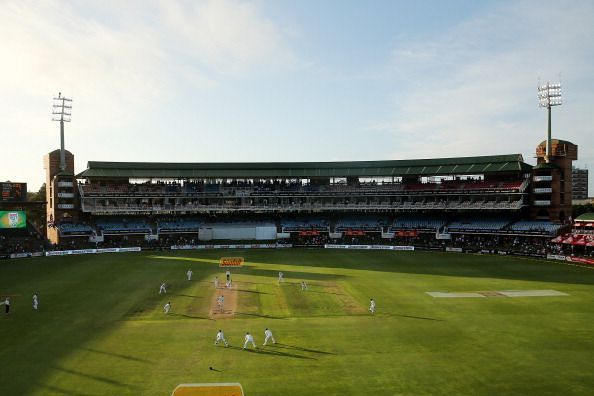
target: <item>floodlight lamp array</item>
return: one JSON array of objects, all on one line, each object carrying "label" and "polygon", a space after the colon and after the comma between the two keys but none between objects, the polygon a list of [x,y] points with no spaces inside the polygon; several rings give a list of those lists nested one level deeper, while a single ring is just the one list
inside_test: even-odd
[{"label": "floodlight lamp array", "polygon": [[72,107],[71,105],[72,99],[63,97],[59,93],[58,97],[53,98],[54,102],[52,107],[53,107],[52,113],[55,117],[54,116],[51,121],[71,122],[71,115]]},{"label": "floodlight lamp array", "polygon": [[538,86],[538,93],[539,107],[543,107],[548,108],[552,106],[557,106],[562,104],[561,96],[562,96],[561,84],[557,83],[552,84],[550,83]]}]

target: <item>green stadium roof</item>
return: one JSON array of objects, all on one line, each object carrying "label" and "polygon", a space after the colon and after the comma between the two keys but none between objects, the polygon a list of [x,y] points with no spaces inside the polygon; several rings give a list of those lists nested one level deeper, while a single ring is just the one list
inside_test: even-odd
[{"label": "green stadium roof", "polygon": [[590,213],[592,212],[588,213],[585,213],[575,218],[576,221],[594,221],[594,213]]},{"label": "green stadium roof", "polygon": [[370,177],[393,176],[425,176],[458,174],[509,173],[532,170],[532,166],[523,162],[522,154],[511,154],[509,155],[448,158],[405,160],[330,162],[286,162],[218,163],[157,163],[135,162],[106,162],[90,161],[86,170],[77,175],[78,178],[172,178],[178,179],[199,178],[277,178],[321,177]]}]

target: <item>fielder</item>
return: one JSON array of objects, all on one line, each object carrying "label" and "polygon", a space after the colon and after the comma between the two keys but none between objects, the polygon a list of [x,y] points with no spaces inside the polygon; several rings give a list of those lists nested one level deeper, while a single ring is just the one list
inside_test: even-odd
[{"label": "fielder", "polygon": [[219,283],[218,276],[215,276],[214,281],[214,286],[216,290],[219,287]]},{"label": "fielder", "polygon": [[284,281],[284,276],[283,272],[279,272],[278,275],[278,282],[280,283]]},{"label": "fielder", "polygon": [[304,281],[302,281],[301,284],[301,290],[304,291],[308,290],[308,286],[306,282]]},{"label": "fielder", "polygon": [[226,340],[222,331],[223,330],[219,330],[217,333],[215,343],[213,344],[218,345],[219,341],[222,341],[225,345],[225,347],[228,347],[228,344]]},{"label": "fielder", "polygon": [[193,273],[191,269],[188,269],[187,274],[186,272],[188,280],[189,281],[190,281]]},{"label": "fielder", "polygon": [[171,306],[170,302],[168,302],[168,303],[166,303],[163,309],[163,311],[166,315],[167,314],[170,312]]},{"label": "fielder", "polygon": [[10,308],[10,298],[8,297],[7,296],[4,302],[5,308],[5,314],[9,314]]},{"label": "fielder", "polygon": [[164,283],[160,286],[159,293],[160,294],[162,294],[167,292],[166,289],[166,283]]},{"label": "fielder", "polygon": [[34,310],[38,310],[38,296],[36,292],[33,296],[33,300],[32,305]]},{"label": "fielder", "polygon": [[369,310],[373,315],[375,312],[376,308],[376,304],[373,298],[370,299],[370,305]]},{"label": "fielder", "polygon": [[245,342],[243,348],[244,349],[246,349],[247,345],[251,342],[251,345],[252,343],[254,349],[258,349],[257,348],[253,337],[248,331],[245,336]]},{"label": "fielder", "polygon": [[265,330],[265,335],[264,346],[267,345],[268,340],[271,340],[274,345],[276,343],[272,333],[267,327]]}]

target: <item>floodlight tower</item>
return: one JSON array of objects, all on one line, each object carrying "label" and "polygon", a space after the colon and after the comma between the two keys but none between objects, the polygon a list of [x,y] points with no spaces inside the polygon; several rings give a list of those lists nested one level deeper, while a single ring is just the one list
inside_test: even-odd
[{"label": "floodlight tower", "polygon": [[548,112],[548,124],[546,144],[546,152],[545,159],[547,163],[551,162],[552,155],[551,134],[551,108],[562,104],[561,93],[561,83],[551,83],[547,82],[546,84],[538,86],[538,91],[539,107],[547,108]]},{"label": "floodlight tower", "polygon": [[61,92],[59,92],[58,97],[54,97],[53,110],[52,112],[53,116],[52,121],[60,121],[60,138],[61,142],[60,153],[60,169],[63,173],[66,169],[65,151],[64,136],[64,122],[71,122],[72,99],[61,96]]}]

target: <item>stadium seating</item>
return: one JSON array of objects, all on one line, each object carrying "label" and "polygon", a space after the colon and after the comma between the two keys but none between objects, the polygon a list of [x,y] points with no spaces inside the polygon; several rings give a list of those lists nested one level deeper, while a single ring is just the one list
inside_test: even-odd
[{"label": "stadium seating", "polygon": [[382,227],[387,226],[389,223],[387,216],[362,216],[358,217],[352,216],[339,219],[336,223],[335,231],[340,232],[351,230],[358,230],[379,232],[382,231]]},{"label": "stadium seating", "polygon": [[542,233],[546,233],[550,235],[554,235],[563,225],[555,223],[548,221],[519,221],[510,225],[509,229],[513,231],[524,232]]},{"label": "stadium seating", "polygon": [[291,232],[305,230],[311,230],[328,231],[330,227],[330,223],[328,220],[319,218],[302,218],[298,219],[281,219],[281,226],[284,232]]},{"label": "stadium seating", "polygon": [[152,227],[148,223],[146,219],[121,219],[111,218],[109,219],[98,219],[96,222],[97,227],[102,230],[104,234],[115,234],[138,233],[152,233]]},{"label": "stadium seating", "polygon": [[92,234],[94,230],[90,225],[82,223],[62,223],[57,225],[58,229],[62,235],[88,235]]},{"label": "stadium seating", "polygon": [[392,232],[403,229],[430,230],[436,230],[442,227],[446,224],[446,219],[439,216],[431,217],[432,216],[412,215],[398,215],[396,219],[390,228],[390,232]]},{"label": "stadium seating", "polygon": [[511,219],[503,217],[498,219],[494,217],[489,219],[474,217],[467,217],[467,218],[455,220],[446,225],[449,232],[472,231],[482,231],[491,232],[503,230],[511,221]]},{"label": "stadium seating", "polygon": [[199,219],[191,218],[185,218],[181,217],[174,220],[159,220],[157,224],[157,229],[159,233],[166,232],[198,232],[199,229],[202,223]]}]

